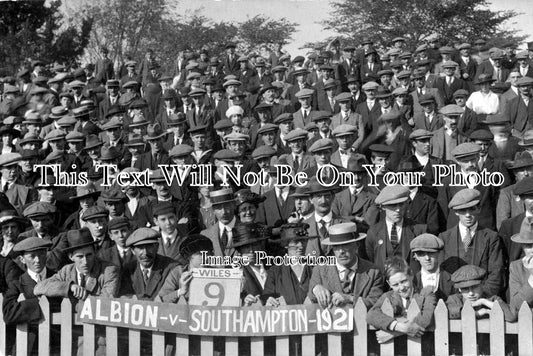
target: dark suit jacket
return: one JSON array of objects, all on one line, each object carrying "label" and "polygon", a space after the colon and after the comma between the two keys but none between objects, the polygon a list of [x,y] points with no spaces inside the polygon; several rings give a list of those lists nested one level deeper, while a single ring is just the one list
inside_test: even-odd
[{"label": "dark suit jacket", "polygon": [[[53,229],[50,233],[45,236],[44,235],[44,239],[51,241],[52,245],[49,249],[47,254],[46,267],[54,272],[60,270],[65,264],[70,263],[66,255],[63,251],[66,248],[68,248],[68,244],[65,232],[61,232],[57,229]],[[31,229],[19,235],[17,242],[19,242],[26,238],[31,237],[38,237],[38,235],[34,229]]]},{"label": "dark suit jacket", "polygon": [[381,116],[381,108],[377,99],[376,100],[371,110],[369,112],[366,101],[362,102],[356,106],[356,113],[361,114],[363,122],[365,126],[365,136],[369,134],[373,130],[375,121]]},{"label": "dark suit jacket", "polygon": [[149,169],[153,170],[158,169],[158,164],[171,164],[170,159],[167,152],[163,151],[160,152],[160,158],[157,162],[156,158],[155,160],[151,151],[149,151],[140,155],[137,161],[135,161],[134,167],[142,171],[146,169]]},{"label": "dark suit jacket", "polygon": [[287,198],[282,206],[280,206],[277,198],[275,188],[263,194],[267,198],[263,203],[259,205],[257,212],[257,216],[256,221],[273,227],[281,226],[282,224],[286,223],[289,216],[294,210],[294,198],[289,195],[293,192],[290,192]]},{"label": "dark suit jacket", "polygon": [[[431,139],[431,150],[430,154],[435,157],[440,159],[445,160],[446,151],[445,144],[445,128],[444,126],[434,132],[433,131],[433,136]],[[457,145],[462,143],[467,142],[468,138],[459,132],[457,134]]]},{"label": "dark suit jacket", "polygon": [[522,260],[519,260],[511,262],[509,270],[510,270],[509,279],[509,295],[510,303],[513,309],[518,310],[522,306],[523,302],[527,302],[530,308],[533,306],[533,289],[528,282],[530,274],[528,270],[524,266]]},{"label": "dark suit jacket", "polygon": [[[354,197],[350,192],[349,188],[344,189],[336,194],[332,206],[332,211],[334,215],[340,216],[346,220],[355,221],[356,217],[365,219],[365,222],[357,222],[357,231],[366,232],[368,229],[370,224],[377,220],[377,209],[369,209],[370,207],[375,206],[374,202],[376,195],[368,190],[365,186],[358,195]],[[369,214],[373,216],[366,216]]]},{"label": "dark suit jacket", "polygon": [[533,126],[530,121],[533,119],[533,100],[530,99],[527,108],[521,96],[517,96],[509,101],[507,107],[509,117],[511,121],[512,128],[518,132],[518,133],[522,133]]},{"label": "dark suit jacket", "polygon": [[522,245],[511,241],[511,237],[516,234],[520,232],[521,225],[525,217],[525,212],[519,214],[508,219],[502,221],[498,234],[501,240],[505,255],[504,255],[507,263],[504,265],[508,265],[514,261],[521,259],[524,255]]},{"label": "dark suit jacket", "polygon": [[147,284],[145,285],[141,269],[138,264],[133,272],[130,273],[127,278],[127,285],[120,291],[119,295],[135,294],[138,299],[147,300],[153,300],[158,294],[167,276],[173,268],[175,268],[178,264],[170,258],[158,254],[155,259]]},{"label": "dark suit jacket", "polygon": [[241,295],[241,299],[244,299],[248,295],[257,296],[261,296],[263,293],[263,288],[261,284],[254,273],[249,265],[247,265],[242,267],[244,282],[242,288]]},{"label": "dark suit jacket", "polygon": [[17,279],[23,271],[19,268],[15,262],[9,257],[5,257],[0,255],[0,293],[6,292],[11,283]]},{"label": "dark suit jacket", "polygon": [[[309,225],[308,234],[310,236],[316,236],[318,237],[309,239],[307,245],[305,254],[313,254],[317,256],[325,256],[329,255],[332,251],[330,245],[324,245],[320,242],[326,237],[320,237],[319,230],[318,221],[315,220],[315,215],[313,214],[308,218],[303,221],[303,222]],[[345,222],[347,221],[343,219],[334,215],[330,224],[332,225]]]},{"label": "dark suit jacket", "polygon": [[447,85],[445,77],[438,77],[435,82],[434,87],[437,88],[441,96],[444,98],[444,105],[455,104],[453,97],[453,93],[458,90],[461,89],[469,90],[468,85],[461,79],[455,78],[450,86]]},{"label": "dark suit jacket", "polygon": [[[383,293],[384,281],[381,273],[378,267],[372,263],[362,258],[358,258],[357,269],[355,276],[353,295],[356,297],[360,297],[368,308],[374,305]],[[342,287],[337,267],[329,265],[319,265],[314,267],[309,287],[308,297],[316,304],[317,300],[313,292],[313,288],[317,285],[321,285],[327,289],[332,293],[344,293]]]},{"label": "dark suit jacket", "polygon": [[437,200],[425,193],[419,188],[413,200],[409,200],[405,214],[406,218],[420,224],[427,224],[427,232],[433,234],[438,234],[441,230],[442,215],[439,211]]},{"label": "dark suit jacket", "polygon": [[143,196],[142,193],[139,193],[137,210],[132,214],[126,202],[125,207],[124,216],[128,218],[133,229],[143,227],[151,226],[154,224],[153,220],[153,216],[151,213],[151,208],[149,199],[147,196]]},{"label": "dark suit jacket", "polygon": [[[476,78],[481,74],[485,74],[491,77],[493,77],[494,73],[494,67],[491,62],[488,60],[478,65],[476,73]],[[506,81],[509,75],[510,71],[502,66],[501,68],[500,66],[501,72],[501,81],[504,82]]]},{"label": "dark suit jacket", "polygon": [[5,194],[11,204],[20,212],[22,212],[22,207],[32,202],[32,190],[26,186],[14,183],[8,189]]},{"label": "dark suit jacket", "polygon": [[300,282],[290,266],[286,265],[276,265],[268,270],[265,285],[262,296],[263,303],[265,303],[269,297],[278,298],[283,297],[288,305],[303,304],[307,296],[312,272],[312,267],[305,265]]},{"label": "dark suit jacket", "polygon": [[[312,166],[316,165],[316,161],[315,160],[310,154],[306,154],[304,153],[303,155],[299,166],[297,172],[305,171],[306,170]],[[279,157],[280,163],[290,165],[294,170],[294,158],[292,154],[284,154]]]},{"label": "dark suit jacket", "polygon": [[220,231],[218,222],[212,226],[207,229],[201,231],[201,234],[209,238],[213,244],[214,256],[232,256],[235,252],[235,248],[227,248],[226,246],[222,246],[222,243],[220,239]]},{"label": "dark suit jacket", "polygon": [[495,231],[482,228],[478,228],[468,249],[469,251],[461,258],[459,254],[464,253],[464,249],[460,234],[458,224],[438,235],[444,242],[444,248],[442,251],[443,262],[440,267],[452,274],[463,265],[472,264],[484,268],[488,274],[483,284],[483,289],[488,296],[497,295],[501,292],[504,285],[504,266],[503,251],[500,239]]},{"label": "dark suit jacket", "polygon": [[424,112],[414,113],[413,119],[414,121],[414,129],[423,129],[432,132],[444,126],[444,122],[443,115],[435,112],[432,119],[431,123],[429,123]]},{"label": "dark suit jacket", "polygon": [[[365,242],[366,248],[366,252],[368,259],[382,269],[384,268],[386,259],[394,255],[394,251],[390,239],[385,220],[384,218],[378,223],[369,228]],[[404,218],[402,226],[402,231],[400,236],[400,242],[398,247],[401,253],[401,257],[409,263],[414,271],[419,271],[419,266],[411,257],[410,242],[417,236],[427,231],[427,226],[423,224],[416,224],[414,221]]]}]

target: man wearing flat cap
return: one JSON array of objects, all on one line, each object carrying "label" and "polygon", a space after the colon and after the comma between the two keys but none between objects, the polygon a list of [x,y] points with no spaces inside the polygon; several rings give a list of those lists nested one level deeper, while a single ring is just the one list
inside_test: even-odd
[{"label": "man wearing flat cap", "polygon": [[293,115],[294,122],[294,126],[298,128],[304,129],[305,126],[310,123],[317,114],[316,107],[312,107],[312,99],[315,94],[314,90],[308,88],[304,88],[304,89],[296,91],[294,94],[294,98],[292,99],[294,108],[297,108]]},{"label": "man wearing flat cap", "polygon": [[504,262],[503,249],[500,239],[495,231],[485,227],[480,219],[481,208],[480,210],[481,194],[478,190],[466,188],[458,191],[452,198],[448,205],[455,215],[458,223],[439,235],[444,243],[442,268],[453,274],[458,268],[466,264],[472,264],[483,268],[488,271],[488,275],[482,289],[489,295],[498,295],[503,291],[504,283]]},{"label": "man wearing flat cap", "polygon": [[111,107],[118,105],[120,97],[120,84],[118,80],[110,79],[105,83],[106,91],[105,97],[98,105],[98,118],[100,122],[104,121]]},{"label": "man wearing flat cap", "polygon": [[20,211],[23,206],[31,202],[32,198],[31,190],[26,186],[16,183],[16,170],[18,166],[18,162],[20,162],[22,158],[21,154],[17,153],[5,153],[0,156],[0,171],[1,175],[0,182],[0,186],[4,195],[8,199],[10,204]]},{"label": "man wearing flat cap", "polygon": [[[464,185],[450,186],[451,180],[450,175],[442,178],[442,186],[437,187],[438,193],[437,200],[447,222],[446,226],[448,229],[456,225],[458,221],[458,217],[449,206],[449,202],[456,193],[465,188],[475,189],[480,192],[479,206],[480,212],[479,217],[480,225],[486,228],[494,230],[496,229],[495,209],[497,202],[498,187],[490,185],[484,187],[481,183],[476,186],[470,185]],[[481,147],[475,143],[469,142],[457,146],[452,152],[457,169],[457,173],[461,174],[465,180],[465,184],[470,181],[466,177],[470,174],[479,173],[479,168],[478,164]]]},{"label": "man wearing flat cap", "polygon": [[502,64],[505,55],[503,51],[497,48],[491,51],[490,56],[488,61],[485,61],[478,65],[476,75],[477,79],[481,74],[485,74],[490,77],[494,79],[498,82],[505,82],[509,75],[509,69],[503,67]]},{"label": "man wearing flat cap", "polygon": [[304,171],[316,163],[313,157],[309,153],[305,152],[305,149],[308,136],[308,132],[300,128],[294,128],[285,138],[291,150],[291,153],[282,155],[279,157],[280,163],[287,164],[291,166],[294,172]]},{"label": "man wearing flat cap", "polygon": [[444,106],[444,101],[437,89],[432,87],[428,87],[426,76],[426,72],[420,69],[416,69],[412,75],[412,78],[414,82],[414,90],[410,92],[412,98],[414,114],[415,118],[418,113],[424,112],[423,107],[420,102],[420,98],[426,95],[432,95],[434,99],[434,110],[438,110]]},{"label": "man wearing flat cap", "polygon": [[372,263],[360,257],[358,253],[358,244],[366,236],[357,232],[356,223],[341,223],[328,228],[329,235],[324,241],[325,245],[331,246],[336,259],[336,265],[319,265],[314,268],[310,282],[308,296],[311,301],[318,304],[323,308],[334,306],[354,305],[360,296],[367,308],[373,306],[383,292],[383,277],[378,267]]},{"label": "man wearing flat cap", "polygon": [[451,104],[453,105],[448,105],[442,108],[439,112],[442,116],[445,125],[434,131],[431,140],[431,155],[440,159],[445,162],[449,162],[453,161],[452,151],[459,145],[466,142],[468,138],[458,130],[458,121],[464,111],[460,106]]},{"label": "man wearing flat cap", "polygon": [[434,87],[437,88],[440,94],[444,100],[444,104],[447,105],[454,103],[453,96],[454,92],[460,89],[468,90],[468,86],[463,79],[458,78],[454,75],[458,65],[455,61],[445,61],[442,65],[445,76],[436,79]]},{"label": "man wearing flat cap", "polygon": [[368,231],[368,236],[365,242],[366,248],[366,254],[369,260],[379,266],[384,266],[387,258],[391,256],[399,256],[409,262],[414,271],[418,271],[418,267],[411,257],[410,252],[410,242],[417,236],[427,231],[427,226],[424,224],[418,224],[412,220],[405,217],[405,213],[407,206],[407,202],[410,198],[410,192],[408,187],[395,185],[393,186],[386,186],[375,199],[375,204],[383,211],[384,215],[377,224],[371,225]]},{"label": "man wearing flat cap", "polygon": [[[15,279],[10,282],[9,287],[5,293],[2,307],[4,318],[4,322],[8,325],[29,324],[28,333],[28,351],[30,355],[38,355],[38,348],[35,341],[38,334],[38,322],[43,316],[39,304],[39,300],[34,293],[34,288],[38,282],[51,277],[54,273],[46,267],[47,250],[51,246],[51,242],[37,237],[30,237],[16,244],[14,248],[14,253],[26,270]],[[13,266],[14,270],[19,271],[17,267]],[[9,339],[7,339],[9,345]]]},{"label": "man wearing flat cap", "polygon": [[150,228],[143,228],[136,229],[130,236],[127,241],[126,246],[132,249],[137,259],[137,264],[135,269],[126,275],[128,283],[124,285],[120,293],[121,296],[130,295],[135,294],[139,300],[153,300],[157,295],[170,271],[177,266],[177,262],[168,257],[161,255],[157,253],[161,234]]}]

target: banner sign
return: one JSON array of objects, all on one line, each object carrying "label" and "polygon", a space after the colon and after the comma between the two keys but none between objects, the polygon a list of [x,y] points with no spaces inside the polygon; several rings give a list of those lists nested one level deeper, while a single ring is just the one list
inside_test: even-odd
[{"label": "banner sign", "polygon": [[346,332],[353,330],[353,307],[322,309],[318,304],[281,306],[277,307],[233,307],[195,306],[126,299],[111,299],[96,297],[90,297],[85,300],[83,307],[78,316],[81,322],[93,324],[193,335],[218,336],[266,336]]}]

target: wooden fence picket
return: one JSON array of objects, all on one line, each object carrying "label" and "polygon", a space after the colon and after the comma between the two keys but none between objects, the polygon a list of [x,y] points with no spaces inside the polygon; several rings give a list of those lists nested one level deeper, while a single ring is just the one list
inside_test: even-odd
[{"label": "wooden fence picket", "polygon": [[491,356],[505,356],[505,323],[504,314],[500,305],[498,301],[495,301],[492,309],[490,313],[490,352]]},{"label": "wooden fence picket", "polygon": [[532,311],[527,303],[528,302],[524,302],[521,307],[518,314],[518,355],[526,355],[531,353],[533,349],[533,316]]},{"label": "wooden fence picket", "polygon": [[[7,335],[6,324],[2,321],[4,321],[4,318],[2,308],[0,308],[0,318],[1,316],[0,323],[0,354],[5,355],[7,355],[6,349],[7,345],[6,344]],[[4,295],[0,294],[0,305],[3,305],[3,296]]]},{"label": "wooden fence picket", "polygon": [[83,325],[83,354],[86,355],[94,355],[95,353],[96,345],[95,347],[96,341],[96,328],[94,324],[88,324],[88,323]]},{"label": "wooden fence picket", "polygon": [[237,355],[238,353],[238,337],[226,337],[225,340],[225,354],[228,355]]},{"label": "wooden fence picket", "polygon": [[[381,344],[380,345],[381,355],[394,355],[394,349],[395,351],[394,342],[394,338],[389,341]],[[393,317],[394,315],[393,308],[389,300],[390,299],[386,299],[382,305],[381,309],[384,314]]]},{"label": "wooden fence picket", "polygon": [[[421,343],[421,338],[408,337],[407,344],[407,348],[409,356],[422,356]],[[420,308],[414,299],[413,299],[408,308],[407,313],[407,318],[412,321],[420,312]]]},{"label": "wooden fence picket", "polygon": [[315,336],[314,334],[310,334],[308,335],[302,335],[302,355],[314,355],[315,353]]},{"label": "wooden fence picket", "polygon": [[265,352],[264,351],[264,337],[253,337],[251,338],[250,349],[252,350],[252,354],[255,356],[255,355],[260,356],[264,356]]},{"label": "wooden fence picket", "polygon": [[141,334],[140,330],[130,329],[129,328],[128,335],[128,355],[131,356],[140,356],[141,354]]},{"label": "wooden fence picket", "polygon": [[165,354],[165,336],[164,332],[154,332],[156,331],[152,332],[152,356],[164,356]]},{"label": "wooden fence picket", "polygon": [[105,328],[106,332],[106,355],[118,355],[118,328],[116,327],[110,327],[108,326]]},{"label": "wooden fence picket", "polygon": [[470,301],[466,301],[461,313],[462,335],[462,346],[464,355],[478,355],[477,344],[477,325],[475,312],[471,305]]},{"label": "wooden fence picket", "polygon": [[289,336],[279,336],[277,337],[276,338],[276,356],[289,356]]},{"label": "wooden fence picket", "polygon": [[214,347],[213,338],[214,337],[206,336],[202,336],[200,346],[201,344],[201,356],[213,356],[214,354],[213,345]]},{"label": "wooden fence picket", "polygon": [[444,301],[440,300],[437,304],[434,314],[434,318],[435,326],[434,334],[435,356],[445,356],[449,355],[449,327],[448,310]]},{"label": "wooden fence picket", "polygon": [[368,328],[366,320],[367,308],[364,303],[362,298],[358,298],[358,299],[354,307],[354,339],[353,337],[354,356],[366,356],[368,353]]},{"label": "wooden fence picket", "polygon": [[28,355],[28,324],[18,324],[16,327],[16,355],[19,356],[24,356]]},{"label": "wooden fence picket", "polygon": [[73,354],[72,346],[73,338],[73,331],[72,333],[73,325],[73,321],[72,304],[69,298],[64,298],[61,304],[61,356],[72,356]]}]

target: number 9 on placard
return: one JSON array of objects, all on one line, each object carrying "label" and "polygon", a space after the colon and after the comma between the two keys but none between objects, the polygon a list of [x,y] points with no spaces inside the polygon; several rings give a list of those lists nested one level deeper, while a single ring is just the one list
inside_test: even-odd
[{"label": "number 9 on placard", "polygon": [[[215,299],[217,300],[215,305],[218,306],[222,306],[224,301],[225,295],[224,287],[220,283],[214,282],[210,282],[205,285],[204,290],[204,295],[209,299]],[[202,306],[213,305],[211,301],[206,300],[202,302]]]}]

